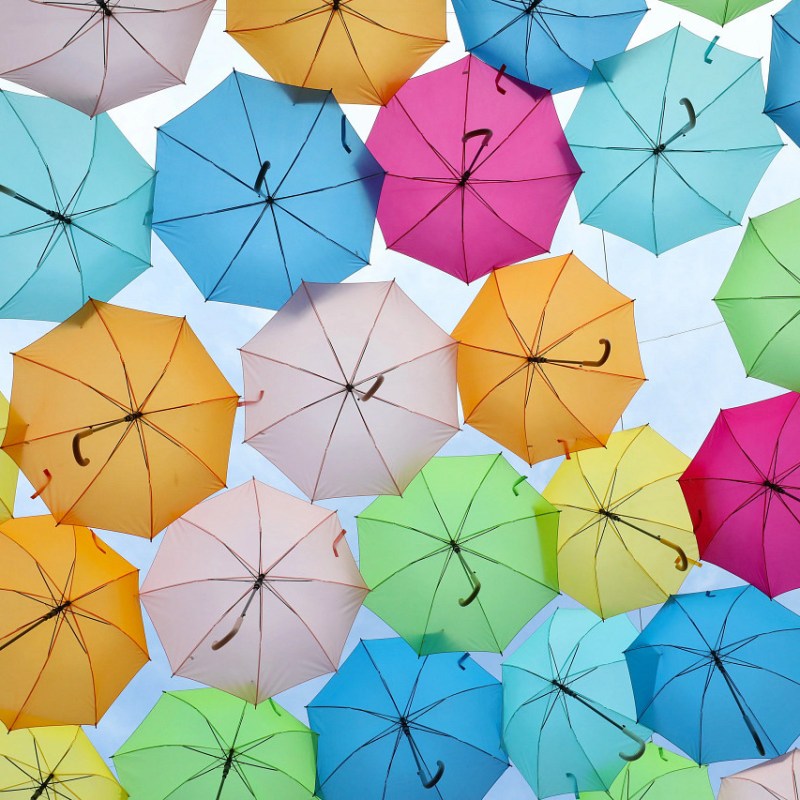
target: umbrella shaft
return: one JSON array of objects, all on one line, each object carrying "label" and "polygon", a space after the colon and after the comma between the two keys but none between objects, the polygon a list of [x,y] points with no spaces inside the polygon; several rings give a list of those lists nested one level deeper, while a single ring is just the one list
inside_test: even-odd
[{"label": "umbrella shaft", "polygon": [[760,755],[765,755],[765,749],[757,732],[739,697],[736,687],[722,662],[719,658],[715,657],[713,663],[724,679],[735,702]]},{"label": "umbrella shaft", "polygon": [[32,631],[45,622],[57,616],[63,610],[71,604],[66,603],[56,607],[35,621],[25,629],[21,631],[9,640],[0,645],[0,651],[5,649]]},{"label": "umbrella shaft", "polygon": [[31,796],[31,800],[38,800],[45,791],[47,789],[48,785],[54,777],[54,773],[50,773],[45,779],[37,788],[33,795]]}]

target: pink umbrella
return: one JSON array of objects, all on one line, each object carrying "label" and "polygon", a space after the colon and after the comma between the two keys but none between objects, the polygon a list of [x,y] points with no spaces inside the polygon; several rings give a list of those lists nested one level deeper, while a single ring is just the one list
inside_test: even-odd
[{"label": "pink umbrella", "polygon": [[410,80],[380,112],[366,144],[387,172],[378,209],[378,218],[387,246],[469,282],[495,269],[548,251],[564,208],[581,171],[566,141],[549,91],[512,79],[470,55],[460,61]]},{"label": "pink umbrella", "polygon": [[718,800],[800,800],[800,764],[799,751],[795,749],[785,754],[742,771],[723,778],[719,789]]},{"label": "pink umbrella", "polygon": [[155,626],[174,673],[226,691],[255,704],[297,684],[336,669],[347,636],[367,590],[348,547],[336,513],[285,494],[254,480],[203,502],[169,526],[141,590],[142,601]]},{"label": "pink umbrella", "polygon": [[692,518],[701,557],[739,576],[772,597],[800,587],[800,549],[797,545],[800,525],[800,394],[788,393],[778,397],[722,411],[696,455],[679,481]]},{"label": "pink umbrella", "polygon": [[305,282],[254,338],[241,349],[245,384],[245,440],[277,466],[311,499],[361,495],[400,494],[431,456],[458,431],[456,395],[456,342],[419,309],[393,282],[330,284]]},{"label": "pink umbrella", "polygon": [[25,86],[72,106],[91,116],[130,101],[185,81],[190,62],[216,0],[1,0],[0,5],[0,77]]}]

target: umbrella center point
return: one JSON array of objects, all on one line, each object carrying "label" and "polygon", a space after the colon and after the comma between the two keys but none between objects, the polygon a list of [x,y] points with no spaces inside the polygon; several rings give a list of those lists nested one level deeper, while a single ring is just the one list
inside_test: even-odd
[{"label": "umbrella center point", "polygon": [[449,543],[449,545],[452,549],[457,554],[461,552],[461,550],[460,546],[455,540],[451,539]]},{"label": "umbrella center point", "polygon": [[48,210],[46,213],[54,220],[58,222],[62,223],[66,225],[71,224],[72,221],[70,217],[60,212]]},{"label": "umbrella center point", "polygon": [[599,515],[604,516],[614,521],[620,521],[620,517],[616,514],[612,512],[608,509],[600,507],[597,512]]},{"label": "umbrella center point", "polygon": [[543,0],[532,0],[526,7],[524,13],[528,14],[532,14],[536,8]]},{"label": "umbrella center point", "polygon": [[348,392],[352,393],[354,390],[354,385],[350,383],[346,383],[348,384],[345,384],[345,390]]},{"label": "umbrella center point", "polygon": [[340,6],[340,0],[332,0],[332,10],[334,11],[338,11]]},{"label": "umbrella center point", "polygon": [[658,144],[653,150],[653,153],[656,155],[663,153],[666,148],[666,144],[664,143],[660,143],[662,144]]},{"label": "umbrella center point", "polygon": [[67,600],[52,608],[43,618],[45,620],[50,619],[57,616],[71,606],[71,601]]},{"label": "umbrella center point", "polygon": [[764,480],[762,485],[768,489],[780,494],[786,494],[785,489],[780,485],[768,480]]},{"label": "umbrella center point", "polygon": [[139,410],[132,412],[124,417],[124,421],[129,423],[141,418],[143,416],[143,412]]},{"label": "umbrella center point", "polygon": [[108,0],[95,0],[96,3],[100,8],[106,16],[111,16],[112,12],[108,5]]},{"label": "umbrella center point", "polygon": [[265,198],[265,201],[264,201],[266,205],[273,205],[275,202],[275,197],[271,195],[267,195]]},{"label": "umbrella center point", "polygon": [[470,178],[471,176],[471,170],[467,169],[461,176],[458,182],[458,186],[464,187]]}]

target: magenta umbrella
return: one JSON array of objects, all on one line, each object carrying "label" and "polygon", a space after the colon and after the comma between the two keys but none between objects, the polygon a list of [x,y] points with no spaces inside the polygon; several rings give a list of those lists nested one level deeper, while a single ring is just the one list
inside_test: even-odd
[{"label": "magenta umbrella", "polygon": [[700,449],[679,481],[692,518],[701,557],[737,575],[772,597],[800,587],[800,549],[797,545],[800,527],[800,394],[788,393],[775,398],[721,411]]},{"label": "magenta umbrella", "polygon": [[470,56],[460,61],[410,80],[380,112],[366,144],[387,172],[378,210],[378,219],[388,247],[436,267],[468,283],[494,269],[547,252],[569,196],[581,172],[566,141],[549,91],[513,79]]}]

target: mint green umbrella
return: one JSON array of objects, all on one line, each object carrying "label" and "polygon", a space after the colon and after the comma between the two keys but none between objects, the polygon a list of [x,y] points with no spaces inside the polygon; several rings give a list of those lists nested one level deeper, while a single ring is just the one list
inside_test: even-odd
[{"label": "mint green umbrella", "polygon": [[769,2],[771,0],[665,0],[668,4],[687,10],[723,26],[729,22]]}]

